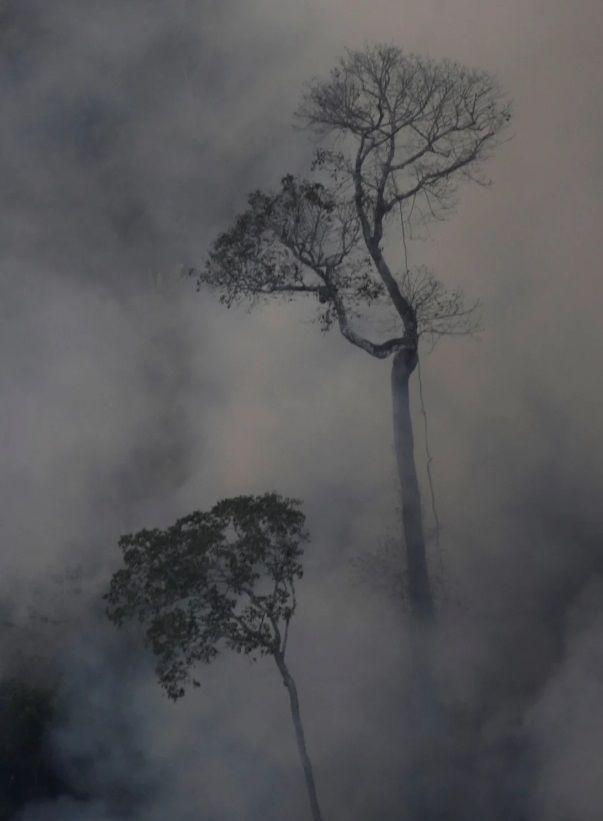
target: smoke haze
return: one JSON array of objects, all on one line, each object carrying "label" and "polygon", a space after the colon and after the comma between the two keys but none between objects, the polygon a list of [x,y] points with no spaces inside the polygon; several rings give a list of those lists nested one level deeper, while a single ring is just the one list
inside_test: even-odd
[{"label": "smoke haze", "polygon": [[[324,0],[243,2],[8,0],[0,3],[1,237],[1,422],[4,450],[0,507],[4,544],[1,580],[2,673],[57,683],[59,719],[48,748],[70,791],[55,801],[23,808],[18,821],[301,820],[309,817],[284,690],[270,659],[253,664],[225,657],[200,674],[203,686],[173,706],[161,693],[136,635],[106,625],[98,597],[118,563],[117,538],[126,531],[161,525],[225,496],[274,490],[303,500],[312,536],[289,649],[326,819],[403,819],[415,799],[426,819],[497,821],[594,821],[602,817],[603,659],[602,463],[603,415],[600,238],[602,213],[600,3],[520,0]],[[411,262],[429,264],[442,279],[483,300],[485,330],[480,341],[449,340],[421,359],[445,570],[435,664],[451,718],[425,730],[424,750],[408,743],[405,689],[409,650],[398,603],[386,591],[393,569],[383,544],[397,530],[388,364],[375,361],[334,335],[321,336],[304,303],[227,311],[178,271],[201,262],[210,241],[244,205],[246,192],[304,168],[314,146],[289,124],[306,79],[328,70],[343,49],[383,40],[436,58],[447,57],[494,72],[514,102],[513,136],[486,165],[492,188],[463,187],[456,213],[410,244]],[[420,467],[425,464],[419,406],[414,427]]]}]

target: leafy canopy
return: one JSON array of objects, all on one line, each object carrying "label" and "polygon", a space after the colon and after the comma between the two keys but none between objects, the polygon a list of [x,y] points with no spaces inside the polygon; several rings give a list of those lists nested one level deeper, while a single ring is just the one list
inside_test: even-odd
[{"label": "leafy canopy", "polygon": [[[510,110],[495,80],[487,74],[450,61],[435,61],[407,54],[392,45],[380,45],[346,53],[327,77],[310,82],[296,116],[299,123],[316,132],[323,141],[312,166],[313,179],[286,175],[277,191],[255,191],[248,197],[248,207],[213,244],[204,269],[196,272],[199,283],[216,288],[225,305],[275,296],[289,299],[303,293],[317,299],[319,321],[325,330],[336,324],[346,339],[376,357],[383,358],[402,348],[416,350],[419,336],[426,333],[433,339],[446,334],[470,333],[476,329],[475,305],[467,306],[459,289],[450,291],[423,267],[412,271],[404,258],[399,271],[393,270],[384,257],[382,245],[387,225],[394,219],[398,230],[410,231],[414,224],[441,218],[453,207],[459,182],[468,179],[486,184],[481,165],[499,142],[510,119]],[[382,342],[371,342],[357,325],[374,302],[386,304],[392,310],[401,334]]]},{"label": "leafy canopy", "polygon": [[289,623],[296,606],[295,581],[302,577],[302,545],[307,539],[304,516],[297,501],[271,493],[260,496],[242,496],[220,501],[207,512],[198,511],[180,519],[166,529],[143,530],[120,538],[124,566],[113,575],[107,595],[107,616],[119,626],[131,620],[144,624],[146,641],[157,659],[156,671],[161,684],[172,699],[184,696],[186,682],[198,683],[190,674],[197,662],[211,663],[223,647],[242,653],[255,655],[284,654]]}]

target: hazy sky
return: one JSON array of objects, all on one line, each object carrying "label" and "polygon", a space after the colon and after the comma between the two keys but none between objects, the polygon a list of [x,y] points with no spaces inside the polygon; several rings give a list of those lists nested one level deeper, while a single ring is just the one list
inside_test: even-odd
[{"label": "hazy sky", "polygon": [[[95,597],[118,562],[116,540],[125,530],[162,524],[226,495],[275,490],[304,499],[312,536],[291,649],[326,819],[404,819],[409,757],[400,689],[405,672],[404,620],[394,603],[359,578],[351,559],[375,550],[396,528],[388,369],[332,334],[322,337],[307,306],[272,305],[252,313],[226,310],[177,274],[179,266],[200,264],[211,239],[244,206],[246,192],[304,169],[314,144],[290,122],[305,80],[328,70],[343,49],[385,39],[411,52],[447,57],[494,72],[513,101],[512,137],[487,165],[492,188],[463,188],[457,212],[410,246],[411,262],[430,264],[441,278],[482,299],[485,329],[480,340],[447,341],[421,361],[449,603],[440,630],[437,660],[457,722],[440,729],[446,762],[426,770],[424,791],[449,808],[446,818],[503,821],[597,821],[603,814],[603,791],[598,771],[603,734],[602,437],[600,224],[603,216],[601,4],[599,0],[311,0],[145,0],[90,2],[83,0],[6,0],[0,3],[1,415],[3,458],[0,516],[4,536],[2,592],[6,618],[24,626],[3,631],[4,674],[24,668],[58,676],[62,719],[51,745],[67,780],[91,800],[27,808],[20,821],[282,820],[309,817],[283,690],[268,661],[253,667],[226,659],[204,673],[204,687],[173,707],[154,684],[150,660],[103,623]],[[53,577],[78,566],[87,581],[83,595],[73,597]],[[30,606],[66,619],[61,627],[28,622]],[[417,414],[417,456],[424,466],[424,446]]]}]

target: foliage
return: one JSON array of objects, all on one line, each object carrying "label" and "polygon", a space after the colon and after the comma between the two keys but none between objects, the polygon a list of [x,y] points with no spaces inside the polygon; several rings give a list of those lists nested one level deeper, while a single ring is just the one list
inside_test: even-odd
[{"label": "foliage", "polygon": [[[465,178],[486,184],[481,165],[498,143],[510,119],[510,110],[495,81],[485,72],[472,70],[448,60],[438,62],[407,54],[393,46],[381,45],[346,53],[326,79],[311,81],[297,113],[298,122],[316,131],[323,141],[313,165],[314,179],[287,175],[276,192],[256,191],[248,197],[248,207],[213,244],[204,269],[196,272],[199,284],[216,288],[226,306],[241,300],[253,302],[274,295],[290,299],[301,294],[316,298],[319,322],[325,330],[337,324],[344,337],[373,356],[383,358],[403,348],[416,349],[420,335],[471,334],[477,327],[476,304],[467,305],[460,290],[449,291],[425,268],[410,270],[405,258],[401,271],[391,271],[381,249],[387,225],[394,217],[403,233],[417,222],[441,218],[454,204],[458,183]],[[374,302],[393,308],[401,334],[382,342],[373,342],[357,330],[357,321]]]},{"label": "foliage", "polygon": [[157,673],[161,684],[173,700],[184,695],[186,682],[198,683],[190,674],[198,662],[211,663],[223,647],[254,656],[284,652],[290,619],[295,609],[295,580],[302,577],[302,543],[306,541],[305,518],[296,501],[272,493],[261,496],[242,496],[221,501],[207,512],[198,511],[180,519],[166,529],[143,530],[120,538],[124,566],[115,573],[106,596],[108,617],[119,626],[135,619],[144,625],[147,643],[157,658]]}]

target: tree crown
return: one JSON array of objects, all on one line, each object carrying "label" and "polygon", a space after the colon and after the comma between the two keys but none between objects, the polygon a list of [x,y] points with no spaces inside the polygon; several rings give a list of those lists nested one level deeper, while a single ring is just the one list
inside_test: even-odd
[{"label": "tree crown", "polygon": [[[323,140],[313,165],[314,179],[287,175],[276,192],[256,191],[248,198],[248,207],[213,244],[204,269],[198,273],[199,283],[217,287],[225,304],[277,295],[290,298],[302,293],[317,298],[321,325],[325,330],[336,324],[348,340],[376,357],[384,357],[403,347],[415,349],[420,335],[439,336],[454,333],[469,333],[476,329],[475,305],[467,305],[460,290],[450,291],[424,268],[409,269],[405,258],[401,271],[393,272],[385,259],[382,246],[387,222],[394,216],[399,220],[405,246],[406,230],[419,220],[440,219],[453,204],[456,188],[463,178],[485,183],[481,169],[483,161],[498,143],[510,118],[510,110],[494,78],[450,61],[435,61],[408,54],[391,45],[379,45],[345,53],[328,77],[311,81],[297,113],[298,122],[318,132]],[[393,309],[401,326],[399,335],[383,342],[373,343],[357,330],[357,319],[373,302],[383,302]]]},{"label": "tree crown", "polygon": [[311,80],[296,115],[299,122],[312,128],[322,136],[347,138],[338,151],[328,148],[318,154],[320,164],[354,179],[354,194],[377,213],[365,213],[378,241],[380,220],[401,203],[408,203],[415,219],[420,211],[424,217],[436,217],[450,205],[450,199],[460,179],[469,178],[482,183],[481,164],[497,144],[510,118],[510,109],[495,79],[486,72],[468,68],[450,60],[437,61],[404,52],[395,46],[380,44],[359,51],[348,50],[326,78]]},{"label": "tree crown", "polygon": [[295,581],[302,576],[302,544],[306,541],[305,518],[296,501],[272,493],[261,496],[242,496],[223,500],[207,512],[198,511],[177,521],[166,529],[143,530],[120,538],[124,564],[113,576],[106,596],[108,617],[119,626],[133,620],[144,624],[146,641],[157,658],[157,673],[161,684],[172,699],[184,695],[186,682],[199,683],[190,676],[195,664],[212,662],[223,646],[248,655],[284,653],[289,623],[295,609]]}]

